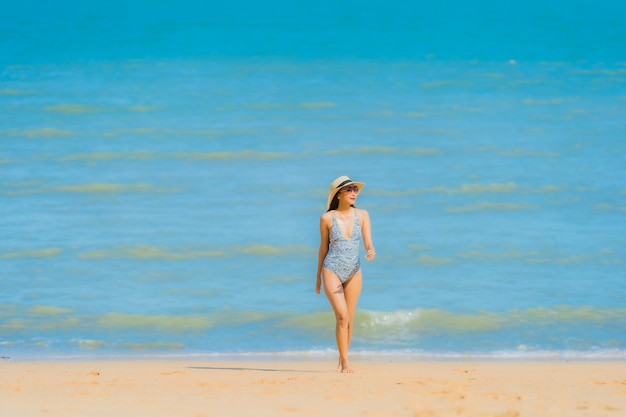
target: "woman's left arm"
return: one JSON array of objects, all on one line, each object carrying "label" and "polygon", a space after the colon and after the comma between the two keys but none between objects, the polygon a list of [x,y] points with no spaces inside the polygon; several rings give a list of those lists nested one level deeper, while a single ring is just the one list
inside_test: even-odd
[{"label": "woman's left arm", "polygon": [[366,260],[372,260],[375,258],[376,254],[371,235],[371,224],[369,214],[366,210],[360,210],[360,216],[362,232],[363,239],[364,245],[366,252]]}]

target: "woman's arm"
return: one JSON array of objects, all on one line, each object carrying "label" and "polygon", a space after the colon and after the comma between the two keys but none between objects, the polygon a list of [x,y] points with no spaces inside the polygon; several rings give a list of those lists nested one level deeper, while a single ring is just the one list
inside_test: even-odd
[{"label": "woman's arm", "polygon": [[318,253],[318,262],[316,284],[316,288],[315,290],[317,294],[321,294],[320,293],[322,282],[322,268],[323,262],[328,252],[329,246],[329,227],[330,223],[328,214],[324,213],[320,218],[320,245]]},{"label": "woman's arm", "polygon": [[366,252],[366,260],[372,260],[375,258],[376,254],[371,235],[371,226],[369,214],[366,210],[360,210],[359,215],[361,223],[362,233],[364,245]]}]

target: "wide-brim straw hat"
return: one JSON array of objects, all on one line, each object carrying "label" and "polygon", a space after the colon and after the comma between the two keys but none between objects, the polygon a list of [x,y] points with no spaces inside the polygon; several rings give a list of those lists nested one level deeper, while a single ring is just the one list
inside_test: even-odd
[{"label": "wide-brim straw hat", "polygon": [[329,208],[332,201],[336,194],[344,187],[352,184],[357,185],[359,189],[357,195],[359,194],[361,190],[365,183],[361,182],[352,181],[348,176],[340,176],[334,180],[331,184],[329,188],[329,193],[327,205],[326,207]]}]

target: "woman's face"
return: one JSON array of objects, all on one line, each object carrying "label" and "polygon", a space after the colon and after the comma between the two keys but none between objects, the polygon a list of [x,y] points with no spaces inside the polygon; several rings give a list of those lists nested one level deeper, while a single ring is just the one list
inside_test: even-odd
[{"label": "woman's face", "polygon": [[340,192],[339,198],[347,200],[347,202],[351,205],[355,203],[358,194],[358,190],[359,190],[357,185],[351,184],[341,189]]}]

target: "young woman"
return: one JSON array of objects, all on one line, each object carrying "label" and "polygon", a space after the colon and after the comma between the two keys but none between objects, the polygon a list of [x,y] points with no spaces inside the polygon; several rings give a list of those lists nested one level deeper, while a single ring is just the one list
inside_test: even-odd
[{"label": "young woman", "polygon": [[371,260],[375,258],[375,250],[372,242],[370,221],[368,211],[355,208],[355,200],[365,183],[352,181],[348,176],[342,176],[331,182],[328,200],[328,211],[320,216],[320,231],[321,241],[319,250],[316,289],[316,293],[319,294],[323,283],[324,291],[332,307],[336,317],[336,341],[339,353],[338,371],[345,373],[354,372],[349,363],[348,352],[352,334],[354,314],[362,286],[362,277],[359,258],[359,249],[361,237],[366,251],[366,259]]}]

